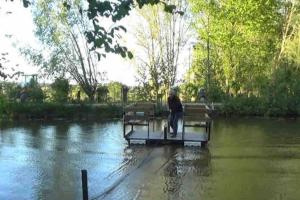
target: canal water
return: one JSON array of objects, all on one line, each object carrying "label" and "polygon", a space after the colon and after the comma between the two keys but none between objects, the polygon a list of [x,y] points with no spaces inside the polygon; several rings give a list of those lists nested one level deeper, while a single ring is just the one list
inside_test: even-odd
[{"label": "canal water", "polygon": [[[88,169],[90,199],[130,200],[135,199],[151,200],[160,199],[175,199],[232,200],[236,199],[251,200],[263,199],[261,200],[300,199],[300,121],[284,119],[271,119],[244,118],[240,119],[216,119],[213,123],[211,140],[207,148],[160,145],[149,146],[137,145],[128,147],[127,143],[122,136],[122,121],[96,122],[51,122],[47,123],[35,122],[18,123],[1,125],[0,132],[0,199],[11,200],[31,199],[64,200],[81,199],[81,169]],[[160,128],[161,124],[157,123],[155,128]]]}]

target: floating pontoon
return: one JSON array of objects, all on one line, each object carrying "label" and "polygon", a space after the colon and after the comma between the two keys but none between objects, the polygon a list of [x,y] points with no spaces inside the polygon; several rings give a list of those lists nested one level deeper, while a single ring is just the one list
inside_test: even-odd
[{"label": "floating pontoon", "polygon": [[[193,103],[183,105],[184,109],[182,123],[182,131],[178,130],[177,137],[172,137],[168,123],[165,123],[164,127],[160,130],[154,130],[155,110],[155,104],[147,103],[136,103],[127,106],[124,108],[123,123],[123,137],[127,140],[129,145],[132,143],[140,143],[144,144],[155,143],[175,143],[182,144],[199,143],[204,147],[210,139],[211,127],[211,123],[212,121],[209,115],[210,111],[209,107],[204,104],[191,104]],[[154,127],[150,127],[151,121],[153,126]],[[128,126],[130,128],[128,131]]]}]

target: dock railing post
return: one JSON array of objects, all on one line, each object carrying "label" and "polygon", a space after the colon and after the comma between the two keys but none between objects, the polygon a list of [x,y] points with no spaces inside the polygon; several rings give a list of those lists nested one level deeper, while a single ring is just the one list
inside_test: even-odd
[{"label": "dock railing post", "polygon": [[88,185],[87,174],[87,170],[81,170],[82,182],[82,188],[83,200],[88,200]]},{"label": "dock railing post", "polygon": [[182,141],[184,141],[185,129],[185,124],[184,115],[182,118]]},{"label": "dock railing post", "polygon": [[208,141],[210,141],[210,137],[211,129],[211,122],[209,122],[208,133]]},{"label": "dock railing post", "polygon": [[168,126],[167,128],[168,124],[168,123],[164,125],[164,130],[163,128],[164,136],[164,140],[167,140],[167,132]]},{"label": "dock railing post", "polygon": [[150,119],[148,119],[148,124],[147,122],[148,126],[147,124],[148,128],[147,129],[147,135],[149,141],[149,130],[150,132],[149,128],[150,124]]},{"label": "dock railing post", "polygon": [[172,114],[169,113],[167,121],[167,133],[170,133],[170,120],[171,116],[170,115]]},{"label": "dock railing post", "polygon": [[186,110],[186,106],[183,107],[182,123],[182,141],[184,141],[185,129],[185,120]]},{"label": "dock railing post", "polygon": [[126,126],[124,121],[123,124],[123,137],[126,138]]},{"label": "dock railing post", "polygon": [[126,135],[126,128],[125,115],[125,111],[123,114],[123,135],[124,139]]}]

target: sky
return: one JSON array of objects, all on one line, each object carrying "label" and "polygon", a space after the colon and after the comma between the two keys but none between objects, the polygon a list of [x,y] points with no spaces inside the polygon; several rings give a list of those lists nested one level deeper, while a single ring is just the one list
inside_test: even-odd
[{"label": "sky", "polygon": [[[39,48],[40,44],[34,35],[34,26],[30,9],[24,8],[21,1],[5,1],[1,0],[0,9],[0,54],[7,52],[9,53],[10,66],[14,66],[15,69],[23,72],[26,74],[34,74],[38,73],[38,67],[29,62],[21,55],[16,47],[21,46],[30,46],[34,48]],[[99,63],[100,68],[99,70],[106,73],[106,81],[117,81],[130,86],[138,85],[135,80],[136,68],[133,60],[125,59],[120,56],[121,55],[108,54],[106,58]],[[123,34],[123,39],[128,49],[134,52],[139,51],[137,44],[135,43],[134,32],[135,31],[128,28],[127,34]],[[188,65],[190,57],[189,47],[187,47],[183,53],[182,61],[178,67],[178,73],[177,77],[181,79],[188,68]],[[127,17],[122,23],[126,27],[130,25],[138,24],[139,17]],[[39,79],[39,82],[47,82],[47,80]],[[21,82],[25,80],[21,77],[18,81]]]}]

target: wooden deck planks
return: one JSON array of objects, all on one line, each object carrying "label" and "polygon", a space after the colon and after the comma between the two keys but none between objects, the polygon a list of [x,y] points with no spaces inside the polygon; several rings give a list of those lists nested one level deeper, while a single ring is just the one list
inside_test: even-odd
[{"label": "wooden deck planks", "polygon": [[[143,140],[148,139],[148,132],[146,131],[140,130],[136,130],[132,132],[128,139],[135,139],[133,140],[139,139]],[[163,139],[163,133],[161,132],[150,132],[149,135],[149,139]]]},{"label": "wooden deck planks", "polygon": [[[147,131],[141,130],[135,130],[126,138],[129,140],[158,140],[165,141],[163,132],[150,132],[149,135],[149,139]],[[196,132],[198,133],[192,132],[186,132],[184,136],[184,141],[191,141],[200,142],[207,141],[207,135],[204,131],[202,132]],[[182,132],[177,133],[177,137],[171,137],[171,135],[169,133],[167,136],[167,141],[182,141]]]}]

